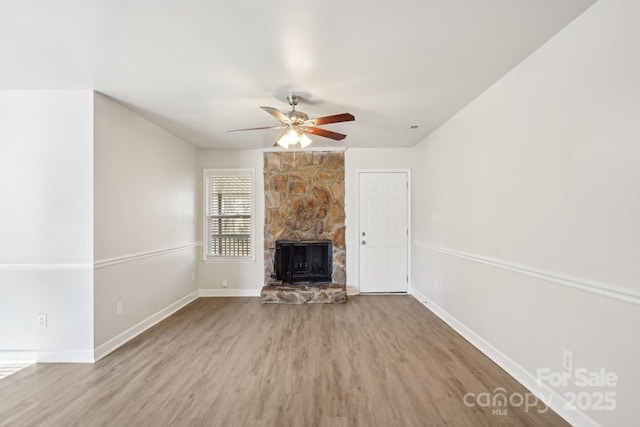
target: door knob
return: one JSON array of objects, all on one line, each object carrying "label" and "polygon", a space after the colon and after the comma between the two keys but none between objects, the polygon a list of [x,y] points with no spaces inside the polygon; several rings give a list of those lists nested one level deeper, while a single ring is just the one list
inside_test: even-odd
[{"label": "door knob", "polygon": [[366,245],[366,241],[364,240],[362,240],[361,243],[362,245]]}]

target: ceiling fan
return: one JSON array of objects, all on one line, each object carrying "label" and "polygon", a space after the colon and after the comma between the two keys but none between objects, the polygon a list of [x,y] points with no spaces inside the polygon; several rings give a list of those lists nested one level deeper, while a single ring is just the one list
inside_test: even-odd
[{"label": "ceiling fan", "polygon": [[254,130],[279,129],[286,129],[277,141],[275,145],[279,145],[284,148],[298,144],[303,148],[311,144],[311,139],[305,134],[310,134],[324,137],[335,140],[343,140],[347,135],[316,127],[320,125],[350,121],[354,121],[355,117],[349,113],[345,113],[309,119],[308,115],[295,109],[300,100],[300,96],[289,94],[287,99],[291,107],[291,111],[284,113],[275,108],[263,106],[259,107],[273,116],[281,122],[281,126],[272,126],[230,130],[226,132],[232,132]]}]

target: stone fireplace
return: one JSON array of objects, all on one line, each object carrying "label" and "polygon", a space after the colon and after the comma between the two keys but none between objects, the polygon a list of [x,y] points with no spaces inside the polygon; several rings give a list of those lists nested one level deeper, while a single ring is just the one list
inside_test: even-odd
[{"label": "stone fireplace", "polygon": [[[346,302],[346,265],[344,190],[344,152],[315,151],[311,152],[264,152],[265,214],[265,252],[264,256],[265,286],[262,292],[262,301],[295,303],[310,302]],[[331,256],[324,268],[330,269],[322,274],[311,270],[318,269],[317,248],[321,242],[329,243],[326,257]],[[276,264],[286,254],[291,254],[288,273],[276,270]],[[303,253],[316,258],[311,261],[296,261]]]}]

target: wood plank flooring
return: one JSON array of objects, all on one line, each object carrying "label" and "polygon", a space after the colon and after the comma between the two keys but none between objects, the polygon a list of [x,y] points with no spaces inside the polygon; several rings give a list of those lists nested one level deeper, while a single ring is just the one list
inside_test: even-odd
[{"label": "wood plank flooring", "polygon": [[495,407],[467,406],[462,399],[466,393],[490,393],[500,386],[507,396],[528,391],[410,296],[351,296],[347,304],[323,305],[261,305],[258,298],[200,298],[95,364],[35,364],[0,381],[0,426],[244,426],[256,427],[439,426],[484,426],[505,425],[550,426],[569,425],[550,410],[539,414],[537,408],[507,407],[508,415],[491,414]]}]

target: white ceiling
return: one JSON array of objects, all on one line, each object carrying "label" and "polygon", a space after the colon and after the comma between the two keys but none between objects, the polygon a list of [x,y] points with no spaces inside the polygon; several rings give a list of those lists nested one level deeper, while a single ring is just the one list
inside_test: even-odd
[{"label": "white ceiling", "polygon": [[[175,134],[201,148],[236,149],[271,147],[280,131],[224,132],[230,129],[276,125],[277,120],[258,108],[263,105],[289,110],[285,97],[291,91],[309,100],[297,108],[313,117],[348,112],[354,114],[357,121],[322,126],[349,136],[341,143],[313,136],[315,146],[382,147],[405,147],[414,145],[486,89],[591,5],[596,0],[327,0],[323,1],[293,0],[0,0],[0,89],[93,89],[112,97]],[[408,129],[413,123],[421,126],[415,130]]]}]

